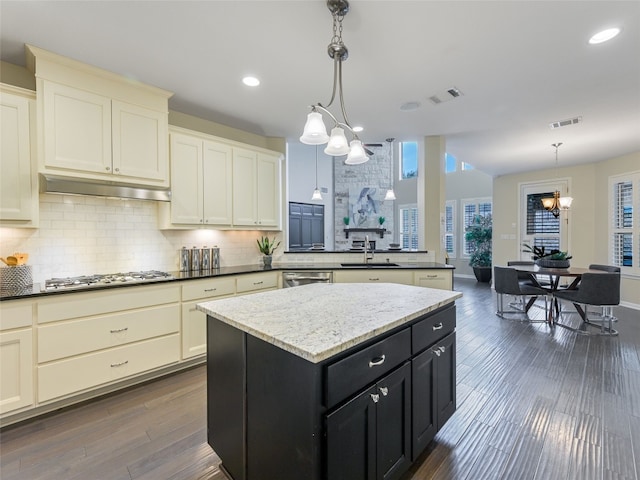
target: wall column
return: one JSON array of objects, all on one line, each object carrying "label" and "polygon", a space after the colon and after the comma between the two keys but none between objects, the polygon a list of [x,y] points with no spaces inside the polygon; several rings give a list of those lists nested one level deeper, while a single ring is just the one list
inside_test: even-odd
[{"label": "wall column", "polygon": [[446,198],[446,187],[444,169],[444,162],[446,150],[446,142],[444,136],[425,136],[424,141],[424,151],[421,159],[422,163],[418,169],[418,211],[422,213],[419,219],[419,249],[435,253],[435,261],[445,263],[444,249],[442,242],[444,223],[444,209]]}]

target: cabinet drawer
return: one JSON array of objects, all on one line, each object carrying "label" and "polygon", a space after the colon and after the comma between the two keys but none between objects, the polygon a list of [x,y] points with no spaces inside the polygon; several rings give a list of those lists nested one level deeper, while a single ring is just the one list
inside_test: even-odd
[{"label": "cabinet drawer", "polygon": [[415,273],[415,285],[424,287],[448,290],[452,290],[453,287],[452,282],[452,275],[451,271],[437,270],[423,270]]},{"label": "cabinet drawer", "polygon": [[405,270],[373,269],[355,269],[353,270],[338,270],[334,272],[334,282],[339,283],[396,283],[400,284],[413,285],[413,272]]},{"label": "cabinet drawer", "polygon": [[178,362],[180,355],[180,334],[176,334],[154,339],[55,362],[38,367],[38,398],[41,402],[95,387],[172,363]]},{"label": "cabinet drawer", "polygon": [[454,330],[456,325],[456,312],[455,305],[415,323],[411,328],[412,332],[412,353],[417,353],[444,337]]},{"label": "cabinet drawer", "polygon": [[180,288],[177,282],[171,282],[171,285],[135,286],[112,289],[96,292],[81,292],[56,296],[58,298],[49,298],[38,302],[38,323],[42,323],[103,314],[176,302],[180,302]]},{"label": "cabinet drawer", "polygon": [[205,298],[227,295],[233,295],[235,292],[235,277],[226,277],[224,278],[218,278],[194,281],[185,282],[182,288],[182,301],[187,301]]},{"label": "cabinet drawer", "polygon": [[6,330],[23,327],[28,327],[32,326],[32,301],[12,301],[10,302],[4,302],[0,303],[0,330]]},{"label": "cabinet drawer", "polygon": [[237,277],[237,293],[246,293],[266,289],[277,288],[278,284],[278,279],[277,272],[271,272],[264,274],[241,275]]},{"label": "cabinet drawer", "polygon": [[409,358],[411,354],[411,330],[407,328],[328,366],[327,371],[327,407],[330,408],[339,402],[377,379]]},{"label": "cabinet drawer", "polygon": [[55,324],[50,324],[38,327],[38,363],[41,363],[138,341],[178,332],[180,328],[180,305],[170,305],[161,307],[73,321]]}]

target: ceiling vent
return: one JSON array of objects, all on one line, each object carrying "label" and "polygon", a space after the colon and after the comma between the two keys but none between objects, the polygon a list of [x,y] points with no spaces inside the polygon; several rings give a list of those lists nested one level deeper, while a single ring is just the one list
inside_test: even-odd
[{"label": "ceiling vent", "polygon": [[456,86],[449,88],[435,94],[429,97],[429,99],[433,104],[437,105],[457,98],[463,95],[463,94]]},{"label": "ceiling vent", "polygon": [[582,122],[582,116],[578,116],[573,118],[565,120],[553,122],[549,124],[550,128],[554,129],[566,126],[577,124]]}]

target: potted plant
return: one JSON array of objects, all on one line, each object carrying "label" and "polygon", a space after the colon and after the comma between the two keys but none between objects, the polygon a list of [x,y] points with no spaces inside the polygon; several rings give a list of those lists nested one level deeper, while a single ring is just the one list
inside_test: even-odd
[{"label": "potted plant", "polygon": [[262,236],[257,242],[260,251],[263,255],[263,261],[265,266],[270,267],[272,263],[272,256],[276,248],[280,245],[280,241],[276,242],[276,238],[271,239],[267,236]]},{"label": "potted plant", "polygon": [[380,226],[381,227],[382,227],[384,223],[386,220],[387,219],[383,216],[379,216],[378,218],[378,222]]},{"label": "potted plant", "polygon": [[526,244],[522,244],[523,249],[522,252],[529,253],[532,255],[532,259],[538,266],[548,268],[568,268],[570,264],[569,260],[572,258],[567,251],[561,251],[557,249],[553,249],[548,252],[546,251],[544,246],[533,246]]},{"label": "potted plant", "polygon": [[492,220],[491,215],[482,216],[477,214],[471,223],[466,229],[465,236],[470,252],[470,258],[469,265],[473,268],[476,279],[480,282],[490,282],[492,274]]},{"label": "potted plant", "polygon": [[349,216],[345,216],[344,218],[343,216],[343,222],[346,227],[347,229],[348,227],[350,222],[350,218]]}]

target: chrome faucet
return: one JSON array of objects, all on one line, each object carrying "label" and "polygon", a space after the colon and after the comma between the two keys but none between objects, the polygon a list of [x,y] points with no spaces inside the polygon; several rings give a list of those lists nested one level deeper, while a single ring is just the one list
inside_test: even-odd
[{"label": "chrome faucet", "polygon": [[374,253],[371,247],[368,235],[365,235],[364,248],[364,263],[367,264],[369,260],[373,260],[374,256]]}]

